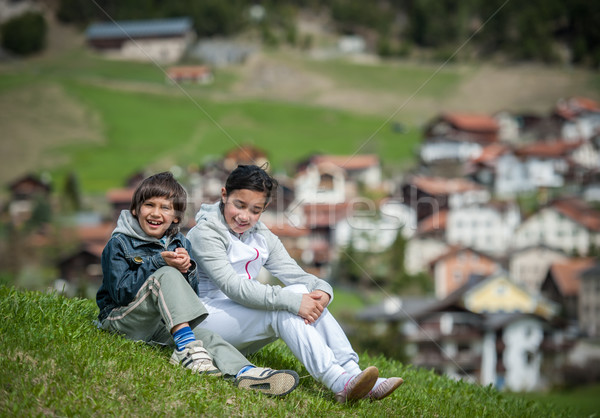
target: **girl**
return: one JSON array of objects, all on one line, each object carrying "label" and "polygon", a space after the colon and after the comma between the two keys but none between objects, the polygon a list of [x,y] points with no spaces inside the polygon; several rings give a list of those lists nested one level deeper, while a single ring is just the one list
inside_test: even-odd
[{"label": "girl", "polygon": [[[357,356],[340,326],[326,308],[334,295],[329,283],[303,271],[289,255],[277,237],[258,220],[270,201],[271,195],[277,184],[263,169],[253,165],[237,167],[229,176],[218,203],[202,206],[196,217],[196,224],[187,235],[192,244],[192,254],[198,263],[199,275],[198,295],[208,309],[209,316],[200,326],[218,332],[227,341],[244,353],[254,352],[280,337],[312,375],[335,393],[336,400],[342,403],[363,398],[378,400],[386,397],[402,384],[402,378],[378,379],[378,369],[372,366],[360,371]],[[255,279],[263,266],[287,287],[265,285]]]},{"label": "girl", "polygon": [[207,311],[196,295],[197,277],[196,262],[189,256],[190,242],[178,231],[186,206],[187,194],[169,171],[147,177],[134,192],[130,209],[121,212],[116,228],[102,253],[103,282],[97,294],[97,304],[100,310],[98,319],[103,329],[123,334],[130,339],[175,346],[170,362],[198,373],[236,376],[235,382],[239,387],[258,390],[269,395],[284,395],[293,390],[298,382],[298,375],[293,371],[275,370],[255,367],[237,350],[216,333],[198,326],[206,317]]}]

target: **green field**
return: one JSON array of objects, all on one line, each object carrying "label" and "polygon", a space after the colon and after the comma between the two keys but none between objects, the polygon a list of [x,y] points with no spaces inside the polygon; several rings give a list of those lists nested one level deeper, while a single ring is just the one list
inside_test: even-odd
[{"label": "green field", "polygon": [[[347,60],[314,60],[289,52],[262,52],[252,64],[215,70],[215,82],[209,86],[173,85],[165,82],[165,67],[158,64],[107,60],[78,47],[25,60],[0,63],[0,123],[2,127],[0,179],[4,184],[28,172],[50,172],[56,185],[61,185],[66,173],[77,172],[84,193],[100,193],[111,187],[120,187],[127,176],[142,169],[163,170],[176,165],[193,168],[221,157],[223,153],[242,144],[250,143],[266,151],[274,169],[292,175],[297,162],[313,153],[353,154],[358,153],[376,153],[381,157],[386,174],[402,172],[411,166],[421,135],[422,123],[446,106],[461,107],[467,103],[481,110],[503,106],[501,94],[491,95],[480,88],[466,101],[460,99],[469,93],[469,82],[483,77],[479,66],[447,66],[442,64],[392,63],[357,64]],[[559,69],[547,74],[566,80],[574,94],[582,90],[597,94],[590,86],[599,77],[591,73],[583,77]],[[494,70],[496,75],[490,85],[506,93],[515,87],[500,76],[506,72]],[[516,87],[521,91],[533,83],[528,82]],[[544,81],[544,72],[538,72],[540,80]],[[401,123],[402,131],[392,128]]]},{"label": "green field", "polygon": [[[95,132],[100,141],[83,140],[77,137],[56,139],[57,145],[46,143],[42,161],[37,161],[39,169],[49,170],[59,182],[66,173],[76,171],[85,192],[100,192],[112,187],[119,187],[128,175],[143,168],[168,169],[173,165],[198,166],[221,157],[223,153],[242,144],[251,143],[266,151],[275,170],[293,171],[295,164],[312,153],[352,154],[356,152],[380,154],[389,167],[402,167],[410,163],[420,134],[414,129],[401,133],[394,133],[387,119],[328,108],[264,100],[216,100],[212,98],[217,87],[225,90],[236,74],[223,72],[224,81],[209,87],[165,85],[162,72],[151,64],[112,62],[83,56],[77,63],[66,62],[63,68],[53,62],[6,73],[0,79],[0,97],[6,105],[20,103],[10,97],[26,95],[35,97],[40,89],[56,89],[62,93],[62,103],[67,103],[98,122],[88,129],[85,120],[72,120],[73,124],[84,124],[77,131]],[[40,136],[53,129],[58,117],[36,125]],[[33,103],[33,109],[41,114],[48,111],[43,103]],[[13,126],[20,121],[11,120],[6,123]],[[36,138],[27,138],[31,143],[34,147]],[[23,145],[15,140],[14,147]],[[32,105],[28,101],[23,107]]]}]

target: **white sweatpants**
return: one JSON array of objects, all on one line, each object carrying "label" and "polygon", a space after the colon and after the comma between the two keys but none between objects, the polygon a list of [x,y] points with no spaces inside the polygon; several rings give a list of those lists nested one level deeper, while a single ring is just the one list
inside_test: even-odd
[{"label": "white sweatpants", "polygon": [[[285,342],[292,352],[302,363],[313,377],[332,390],[335,381],[345,373],[349,373],[348,377],[360,373],[358,358],[343,330],[326,308],[315,324],[307,325],[301,317],[286,311],[271,311],[248,308],[228,298],[204,298],[203,301],[209,313],[208,317],[198,326],[214,331],[244,354],[255,352],[264,346],[280,338]],[[283,290],[299,293],[309,293],[304,285],[292,285]]]}]

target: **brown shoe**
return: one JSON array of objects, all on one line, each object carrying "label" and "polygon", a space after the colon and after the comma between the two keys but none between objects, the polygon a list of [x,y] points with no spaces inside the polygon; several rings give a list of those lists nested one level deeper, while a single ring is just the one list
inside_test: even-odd
[{"label": "brown shoe", "polygon": [[378,378],[379,373],[377,368],[371,365],[359,374],[349,380],[344,387],[345,388],[335,394],[335,399],[340,403],[344,403],[353,401],[364,398],[369,392],[372,389]]},{"label": "brown shoe", "polygon": [[369,392],[366,397],[372,400],[380,400],[388,396],[398,388],[403,383],[403,379],[398,377],[392,377],[385,380],[374,389]]}]

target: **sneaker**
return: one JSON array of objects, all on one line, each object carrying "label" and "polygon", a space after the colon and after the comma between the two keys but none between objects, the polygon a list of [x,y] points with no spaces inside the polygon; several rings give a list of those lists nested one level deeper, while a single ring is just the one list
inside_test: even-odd
[{"label": "sneaker", "polygon": [[381,384],[380,384],[369,392],[366,397],[372,400],[380,400],[388,396],[398,388],[403,383],[403,379],[398,377],[386,378]]},{"label": "sneaker", "polygon": [[256,390],[268,395],[278,396],[282,396],[287,394],[294,390],[298,384],[299,380],[298,374],[294,371],[290,370],[275,370],[268,368],[254,367],[236,378],[235,383],[239,388]]},{"label": "sneaker", "polygon": [[377,368],[371,365],[359,374],[349,380],[344,387],[345,388],[335,394],[335,399],[340,403],[344,403],[353,401],[364,398],[369,392],[372,389],[378,378],[379,373]]},{"label": "sneaker", "polygon": [[193,373],[206,374],[214,376],[221,376],[221,372],[214,365],[210,355],[202,345],[201,341],[197,340],[188,344],[182,352],[175,349],[170,359],[170,363],[174,365],[180,365],[188,369],[192,370]]}]

